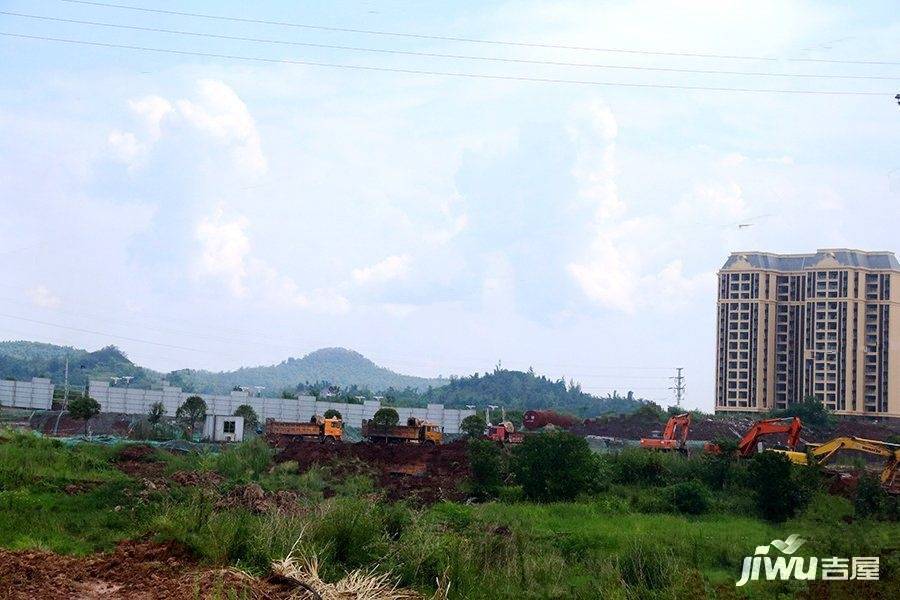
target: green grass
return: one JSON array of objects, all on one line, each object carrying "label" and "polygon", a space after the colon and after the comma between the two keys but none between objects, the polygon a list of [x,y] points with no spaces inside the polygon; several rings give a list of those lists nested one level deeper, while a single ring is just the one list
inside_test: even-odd
[{"label": "green grass", "polygon": [[[147,494],[140,483],[119,472],[113,461],[119,449],[82,444],[73,448],[32,436],[7,434],[0,442],[0,545],[12,549],[41,548],[78,555],[112,548],[118,540],[148,536],[181,543],[209,564],[238,566],[258,575],[265,575],[272,560],[283,558],[302,537],[301,549],[320,558],[324,579],[333,581],[355,568],[391,570],[401,584],[430,593],[440,577],[449,576],[452,598],[611,598],[615,599],[792,598],[807,588],[803,582],[764,582],[737,589],[733,586],[743,558],[759,545],[796,533],[808,539],[800,554],[819,556],[882,555],[884,583],[866,589],[866,596],[874,600],[898,580],[900,566],[889,551],[900,537],[900,523],[856,518],[851,502],[819,492],[803,513],[777,526],[752,516],[752,504],[728,489],[713,491],[710,511],[694,517],[677,513],[665,490],[680,477],[696,480],[715,477],[708,464],[666,459],[659,466],[639,455],[625,458],[654,483],[617,483],[592,496],[574,502],[539,504],[521,501],[521,489],[505,487],[501,494],[508,501],[468,505],[445,502],[421,510],[375,500],[372,478],[360,474],[337,478],[326,466],[300,473],[290,462],[271,469],[269,450],[256,444],[240,445],[218,455],[175,455],[157,451],[165,471],[214,470],[226,478],[217,490],[178,486]],[[255,514],[245,509],[216,509],[218,495],[251,480],[267,491],[292,490],[298,494],[298,510],[292,514]],[[84,491],[69,496],[64,489],[68,484],[84,484]]]}]

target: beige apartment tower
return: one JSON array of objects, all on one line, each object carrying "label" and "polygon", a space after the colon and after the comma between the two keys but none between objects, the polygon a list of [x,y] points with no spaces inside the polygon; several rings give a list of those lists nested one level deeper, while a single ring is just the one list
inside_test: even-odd
[{"label": "beige apartment tower", "polygon": [[813,254],[776,254],[761,252],[733,252],[718,274],[716,390],[716,411],[762,412],[783,408],[810,395],[820,399],[827,408],[839,414],[900,417],[900,264],[893,253],[840,249],[822,249]]}]

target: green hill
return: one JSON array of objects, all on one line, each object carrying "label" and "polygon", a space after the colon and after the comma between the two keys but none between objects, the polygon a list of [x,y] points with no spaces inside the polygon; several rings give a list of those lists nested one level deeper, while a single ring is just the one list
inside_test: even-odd
[{"label": "green hill", "polygon": [[74,386],[84,386],[89,379],[106,379],[116,376],[133,376],[131,385],[144,386],[161,381],[164,377],[160,373],[134,365],[123,352],[114,346],[108,346],[93,352],[76,348],[43,343],[23,341],[0,342],[0,377],[27,380],[33,377],[49,377],[54,383],[62,384],[65,378],[65,362],[67,355],[69,360],[69,383]]},{"label": "green hill", "polygon": [[182,370],[169,373],[169,381],[192,391],[203,392],[225,392],[238,385],[249,386],[265,386],[265,395],[279,394],[282,390],[295,388],[299,382],[326,382],[343,387],[354,385],[376,391],[391,388],[409,388],[424,392],[429,388],[446,384],[447,379],[431,379],[399,374],[378,365],[355,351],[342,348],[325,348],[313,352],[301,358],[290,358],[276,365],[241,368],[231,372],[214,372],[198,370]]},{"label": "green hill", "polygon": [[563,380],[551,380],[544,376],[535,375],[531,369],[527,372],[497,369],[493,373],[479,374],[461,378],[451,377],[447,385],[432,389],[423,394],[415,394],[408,390],[388,390],[384,393],[400,404],[441,403],[448,407],[463,408],[468,405],[474,405],[480,409],[490,405],[501,406],[510,412],[531,409],[545,409],[574,414],[583,417],[591,417],[607,413],[631,413],[642,405],[641,399],[628,392],[627,396],[620,396],[616,393],[603,397],[594,396],[583,392],[578,384],[568,384]]}]

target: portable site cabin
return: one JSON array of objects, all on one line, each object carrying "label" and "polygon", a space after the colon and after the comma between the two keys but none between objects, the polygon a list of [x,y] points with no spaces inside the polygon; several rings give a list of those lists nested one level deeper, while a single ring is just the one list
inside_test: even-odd
[{"label": "portable site cabin", "polygon": [[243,441],[244,429],[244,418],[240,416],[207,415],[205,419],[203,433],[203,439],[207,439],[216,442],[239,442]]}]

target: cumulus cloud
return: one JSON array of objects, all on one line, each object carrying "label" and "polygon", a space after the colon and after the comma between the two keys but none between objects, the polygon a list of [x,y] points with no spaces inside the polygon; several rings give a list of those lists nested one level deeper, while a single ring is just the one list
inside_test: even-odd
[{"label": "cumulus cloud", "polygon": [[38,285],[27,290],[27,294],[34,305],[43,308],[58,308],[61,304],[60,298],[53,293],[49,288],[44,285]]},{"label": "cumulus cloud", "polygon": [[251,240],[247,231],[249,223],[244,216],[227,217],[223,208],[219,206],[213,214],[201,220],[196,229],[196,238],[200,245],[198,269],[201,278],[221,280],[234,297],[257,301],[269,306],[306,309],[321,313],[342,314],[350,310],[350,301],[335,289],[317,288],[310,292],[303,291],[293,278],[280,272],[265,261],[253,255]]},{"label": "cumulus cloud", "polygon": [[374,264],[368,266],[355,269],[351,272],[354,281],[359,284],[370,284],[383,283],[405,277],[408,273],[411,262],[409,255],[392,255]]},{"label": "cumulus cloud", "polygon": [[605,308],[631,313],[661,295],[667,297],[668,305],[682,301],[702,288],[708,279],[707,274],[692,276],[685,275],[682,259],[672,259],[672,254],[687,249],[678,234],[678,224],[690,219],[715,217],[733,219],[743,216],[746,210],[741,188],[736,184],[716,184],[698,185],[691,196],[674,206],[670,203],[648,213],[633,215],[629,214],[631,207],[620,197],[616,177],[617,170],[615,148],[618,126],[612,111],[598,100],[575,110],[575,118],[569,126],[569,134],[577,146],[576,164],[573,175],[578,185],[578,196],[592,212],[590,241],[579,257],[566,265],[566,271],[585,296],[594,303]]},{"label": "cumulus cloud", "polygon": [[190,124],[231,147],[237,165],[253,174],[260,175],[267,171],[267,163],[262,151],[260,138],[255,122],[246,105],[232,88],[220,81],[208,79],[198,81],[198,97],[197,101],[181,100],[176,102],[180,115]]},{"label": "cumulus cloud", "polygon": [[141,166],[147,155],[164,135],[166,125],[185,125],[189,129],[203,134],[230,149],[234,163],[242,171],[251,175],[264,175],[268,168],[256,124],[246,105],[231,87],[219,80],[203,79],[197,82],[196,99],[180,99],[173,102],[156,95],[130,100],[128,104],[142,131],[140,135],[133,132],[114,129],[108,136],[108,143],[115,158],[133,169]]}]

